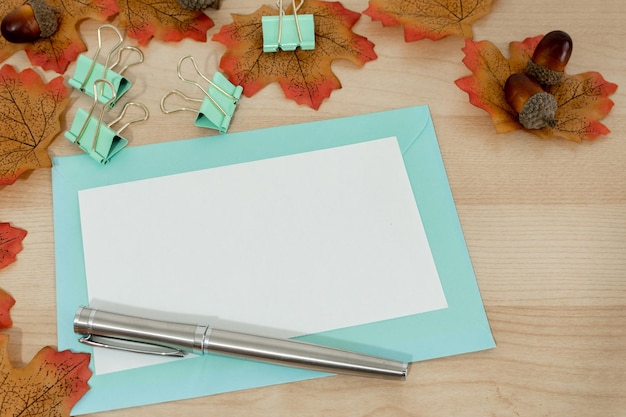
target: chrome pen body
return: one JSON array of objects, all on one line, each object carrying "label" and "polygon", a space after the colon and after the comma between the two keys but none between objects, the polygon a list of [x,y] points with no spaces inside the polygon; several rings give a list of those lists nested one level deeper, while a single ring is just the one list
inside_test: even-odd
[{"label": "chrome pen body", "polygon": [[183,356],[186,352],[202,355],[212,352],[289,366],[319,371],[389,379],[404,380],[409,372],[407,363],[289,339],[281,339],[228,331],[212,328],[206,325],[198,325],[155,320],[119,314],[81,306],[74,316],[74,332],[85,335],[78,340],[93,346],[119,349],[141,353],[146,353],[170,356]]}]

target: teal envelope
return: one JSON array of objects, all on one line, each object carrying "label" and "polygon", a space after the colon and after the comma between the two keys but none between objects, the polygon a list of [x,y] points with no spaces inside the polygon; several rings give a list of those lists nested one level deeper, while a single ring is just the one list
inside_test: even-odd
[{"label": "teal envelope", "polygon": [[[356,116],[259,130],[127,148],[106,166],[96,163],[86,154],[54,158],[52,169],[57,290],[58,338],[59,349],[90,352],[90,348],[78,342],[72,324],[76,307],[88,304],[77,191],[89,188],[323,149],[396,136],[446,297],[449,308],[410,316],[305,336],[303,340],[412,362],[492,348],[494,344],[449,186],[428,107],[420,106]],[[200,357],[102,375],[94,375],[90,380],[91,389],[74,407],[72,415],[82,414],[201,396],[320,377],[328,374],[215,355]],[[421,378],[417,372],[408,378]]]}]

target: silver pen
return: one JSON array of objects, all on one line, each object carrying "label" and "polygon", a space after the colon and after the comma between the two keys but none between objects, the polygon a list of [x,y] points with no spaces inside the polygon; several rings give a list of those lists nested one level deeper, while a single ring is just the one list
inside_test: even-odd
[{"label": "silver pen", "polygon": [[92,346],[165,356],[183,356],[187,353],[202,355],[212,352],[301,368],[333,373],[338,373],[389,379],[404,380],[408,373],[408,363],[348,351],[289,339],[280,339],[221,330],[205,325],[186,324],[142,318],[103,311],[87,307],[79,307],[74,318],[74,332],[84,335],[78,341]]}]

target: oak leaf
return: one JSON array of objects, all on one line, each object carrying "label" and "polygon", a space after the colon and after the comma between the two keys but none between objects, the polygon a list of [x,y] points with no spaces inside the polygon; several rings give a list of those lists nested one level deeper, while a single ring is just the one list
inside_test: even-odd
[{"label": "oak leaf", "polygon": [[8,223],[0,223],[0,270],[16,260],[16,255],[23,249],[22,245],[22,241],[27,234],[27,231],[19,228],[13,227]]},{"label": "oak leaf", "polygon": [[153,37],[165,41],[175,42],[187,38],[203,42],[207,40],[207,30],[214,26],[214,22],[205,14],[201,11],[191,11],[184,8],[175,0],[116,0],[120,10],[119,17],[119,26],[126,29],[128,36],[137,40],[140,45],[145,45]]},{"label": "oak leaf", "polygon": [[[25,50],[30,62],[34,65],[63,74],[70,63],[74,61],[80,53],[85,51],[86,47],[77,30],[79,23],[86,19],[93,19],[103,22],[116,14],[119,10],[114,0],[46,0],[59,14],[59,27],[56,33],[48,38],[40,39],[32,43],[10,43],[0,35],[0,63],[18,51]],[[6,16],[11,10],[23,4],[25,0],[5,0],[0,3],[0,16]]]},{"label": "oak leaf", "polygon": [[12,327],[12,321],[9,310],[16,303],[13,297],[2,289],[0,289],[0,329],[4,329]]},{"label": "oak leaf", "polygon": [[60,116],[69,102],[69,95],[67,89],[63,83],[63,77],[59,76],[46,83],[40,77],[33,69],[28,68],[19,73],[10,65],[4,65],[0,70],[0,184],[12,184],[21,174],[27,170],[51,166],[51,161],[47,151],[47,147],[61,130]]},{"label": "oak leaf", "polygon": [[403,26],[405,41],[409,42],[424,39],[438,40],[451,35],[457,35],[465,38],[473,39],[472,24],[490,12],[492,0],[369,0],[369,6],[363,13],[371,17],[374,21],[379,20],[385,26]]},{"label": "oak leaf", "polygon": [[[225,25],[211,38],[226,45],[227,49],[220,61],[220,67],[226,74],[232,83],[242,86],[245,96],[250,97],[272,82],[278,82],[287,98],[315,109],[319,108],[323,100],[329,97],[333,90],[341,88],[341,83],[331,69],[331,63],[337,59],[346,59],[359,67],[377,58],[373,44],[364,37],[353,33],[352,28],[360,17],[359,13],[346,9],[338,2],[327,2],[315,0],[306,0],[297,14],[310,14],[314,15],[315,35],[315,50],[280,51],[268,53],[263,52],[262,16],[279,14],[277,9],[264,5],[252,14],[246,15],[233,14],[233,23]],[[291,10],[287,10],[286,14],[292,14]]]},{"label": "oak leaf", "polygon": [[559,137],[573,141],[593,140],[599,136],[610,133],[609,129],[600,122],[610,111],[614,103],[608,97],[616,91],[618,85],[606,81],[600,73],[593,71],[572,75],[565,73],[561,82],[545,89],[556,98],[558,107],[555,117],[557,123],[555,127],[527,130],[519,123],[517,114],[507,102],[504,95],[504,84],[510,75],[523,71],[535,48],[543,36],[539,35],[520,42],[510,42],[509,47],[509,56],[508,60],[494,44],[488,41],[475,42],[467,39],[463,51],[465,55],[463,62],[473,74],[454,81],[456,85],[468,94],[470,103],[484,110],[490,115],[497,133],[504,133],[519,129],[524,129],[542,138]]},{"label": "oak leaf", "polygon": [[44,347],[35,356],[29,364],[22,368],[14,368],[10,362],[7,348],[9,336],[5,334],[0,334],[0,415],[4,417],[32,416],[43,417],[69,417],[71,409],[76,403],[89,389],[88,381],[91,375],[89,368],[90,355],[86,353],[74,353],[68,350],[58,352],[50,347]]}]

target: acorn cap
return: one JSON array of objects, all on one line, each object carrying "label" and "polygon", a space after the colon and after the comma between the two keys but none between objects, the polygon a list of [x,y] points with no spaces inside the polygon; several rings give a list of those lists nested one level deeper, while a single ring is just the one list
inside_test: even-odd
[{"label": "acorn cap", "polygon": [[47,38],[53,35],[58,29],[58,18],[56,10],[43,0],[29,0],[25,3],[30,5],[33,9],[34,16],[40,28],[40,38]]},{"label": "acorn cap", "polygon": [[177,0],[180,5],[187,10],[196,11],[202,10],[206,8],[211,7],[215,9],[219,8],[219,0]]},{"label": "acorn cap", "polygon": [[533,61],[529,60],[526,67],[525,71],[528,75],[533,77],[541,84],[545,86],[551,86],[556,84],[561,81],[564,74],[564,71],[556,71],[537,64]]},{"label": "acorn cap", "polygon": [[519,122],[527,129],[540,129],[547,126],[552,127],[556,126],[556,121],[554,118],[558,105],[554,96],[546,92],[539,92],[530,97],[526,102],[519,113]]}]

